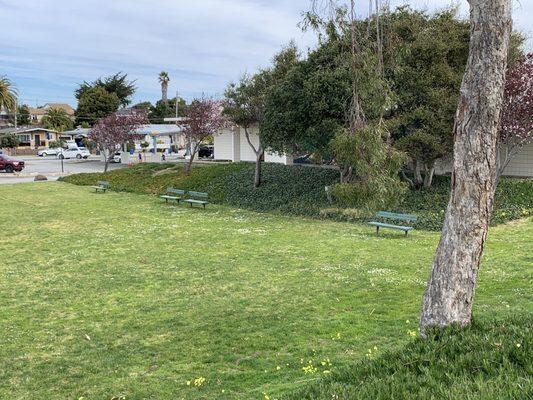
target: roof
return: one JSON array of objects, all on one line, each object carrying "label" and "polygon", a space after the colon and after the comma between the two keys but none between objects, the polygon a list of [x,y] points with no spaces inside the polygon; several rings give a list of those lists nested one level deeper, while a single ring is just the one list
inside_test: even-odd
[{"label": "roof", "polygon": [[[181,132],[181,128],[179,126],[172,124],[147,124],[136,130],[134,134],[139,134],[155,136],[177,134]],[[75,128],[77,129],[62,132],[62,135],[84,136],[88,136],[90,132],[90,128]]]},{"label": "roof", "polygon": [[32,132],[37,131],[41,132],[60,133],[58,131],[37,127],[19,127],[17,128],[12,127],[8,128],[4,128],[0,129],[0,134],[13,134],[11,133],[19,134],[23,134]]},{"label": "roof", "polygon": [[65,103],[46,103],[44,106],[36,108],[30,108],[30,114],[37,115],[44,115],[50,109],[61,109],[65,111],[68,115],[74,115],[74,110],[69,104]]}]

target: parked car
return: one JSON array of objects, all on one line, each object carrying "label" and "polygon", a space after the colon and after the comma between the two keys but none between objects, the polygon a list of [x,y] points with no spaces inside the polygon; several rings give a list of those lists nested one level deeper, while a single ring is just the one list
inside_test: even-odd
[{"label": "parked car", "polygon": [[42,157],[51,156],[57,156],[61,150],[61,148],[46,148],[48,149],[39,150],[38,152],[38,156]]},{"label": "parked car", "polygon": [[111,162],[116,163],[121,163],[121,152],[115,152],[110,160]]},{"label": "parked car", "polygon": [[23,170],[25,165],[24,161],[19,159],[13,158],[4,154],[0,154],[0,170],[3,170],[8,173],[12,173],[16,171],[19,172]]},{"label": "parked car", "polygon": [[87,159],[90,155],[90,153],[86,148],[82,147],[77,147],[75,148],[68,148],[66,149],[62,148],[58,153],[57,157],[60,159],[68,159],[72,158],[81,159]]},{"label": "parked car", "polygon": [[201,146],[198,152],[198,157],[201,158],[212,158],[214,155],[214,146],[210,145],[203,145],[205,146]]}]

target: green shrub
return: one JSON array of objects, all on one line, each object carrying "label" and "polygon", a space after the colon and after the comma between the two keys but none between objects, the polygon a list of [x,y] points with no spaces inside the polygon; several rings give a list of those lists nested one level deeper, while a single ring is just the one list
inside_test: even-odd
[{"label": "green shrub", "polygon": [[408,187],[405,183],[393,178],[386,176],[382,176],[365,181],[358,181],[347,184],[337,184],[332,187],[332,194],[339,205],[346,207],[353,207],[370,210],[390,209],[398,204],[403,198]]},{"label": "green shrub", "polygon": [[369,353],[367,359],[318,380],[295,393],[282,398],[289,400],[312,400],[403,399],[526,399],[533,397],[532,375],[533,371],[532,334],[533,325],[531,315],[516,316],[504,321],[489,320],[474,321],[472,325],[465,329],[454,327],[438,332],[434,331],[427,340],[416,339],[401,349],[395,351],[377,352]]},{"label": "green shrub", "polygon": [[[81,185],[93,185],[99,180],[105,180],[110,182],[112,190],[151,194],[162,194],[168,186],[185,189],[209,192],[211,202],[264,212],[276,212],[353,222],[366,222],[374,216],[366,207],[352,207],[349,203],[329,205],[324,187],[339,183],[339,172],[334,169],[300,166],[289,166],[265,163],[263,169],[263,184],[258,188],[253,188],[254,165],[250,163],[212,164],[206,165],[200,164],[187,176],[181,163],[176,165],[144,163],[132,167],[115,170],[107,173],[79,174],[61,178],[65,182]],[[440,176],[435,178],[434,186],[428,189],[407,191],[398,204],[378,203],[373,207],[395,212],[415,214],[420,218],[414,225],[418,229],[441,230],[449,195],[450,178]],[[498,224],[533,214],[533,180],[513,179],[504,178],[500,182],[496,195],[492,224]],[[387,198],[381,193],[377,193],[379,199]],[[337,199],[343,196],[336,192]]]}]

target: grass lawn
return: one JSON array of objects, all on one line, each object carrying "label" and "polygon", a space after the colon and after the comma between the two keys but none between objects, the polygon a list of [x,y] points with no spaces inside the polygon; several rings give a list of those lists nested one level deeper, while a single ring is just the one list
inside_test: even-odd
[{"label": "grass lawn", "polygon": [[[0,246],[0,399],[111,399],[114,395],[131,399],[264,399],[264,392],[273,399],[317,381],[327,371],[338,372],[369,356],[375,357],[414,341],[421,299],[439,233],[416,231],[407,239],[400,233],[387,233],[377,238],[372,228],[361,225],[257,213],[211,205],[206,210],[167,205],[148,195],[112,192],[95,195],[87,188],[57,182],[37,184],[1,185],[2,216],[0,222],[4,234]],[[474,309],[475,316],[502,318],[512,315],[530,315],[532,308],[532,254],[533,223],[530,218],[491,228]],[[193,380],[202,377],[206,380],[197,388]]]}]

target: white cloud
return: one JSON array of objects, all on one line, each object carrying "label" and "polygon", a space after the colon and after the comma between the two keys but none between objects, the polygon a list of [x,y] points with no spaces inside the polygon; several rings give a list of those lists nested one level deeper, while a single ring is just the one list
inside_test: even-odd
[{"label": "white cloud", "polygon": [[[220,94],[228,81],[237,79],[240,73],[266,65],[281,45],[294,38],[303,49],[316,42],[312,33],[303,34],[296,25],[301,19],[301,12],[309,8],[310,0],[129,0],[0,0],[0,24],[3,34],[0,50],[0,74],[8,74],[17,84],[23,98],[44,102],[58,100],[74,102],[72,94],[79,82],[120,71],[127,72],[132,79],[136,79],[139,88],[135,100],[156,100],[160,94],[156,75],[162,70],[168,71],[171,77],[171,92],[177,89],[188,98],[203,93]],[[532,2],[523,0],[515,14],[517,25],[531,34]],[[446,0],[411,0],[412,6],[433,10],[447,6],[453,2]],[[460,8],[466,13],[466,1],[460,1]],[[392,1],[394,6],[405,1]],[[367,9],[361,5],[361,14]]]}]

